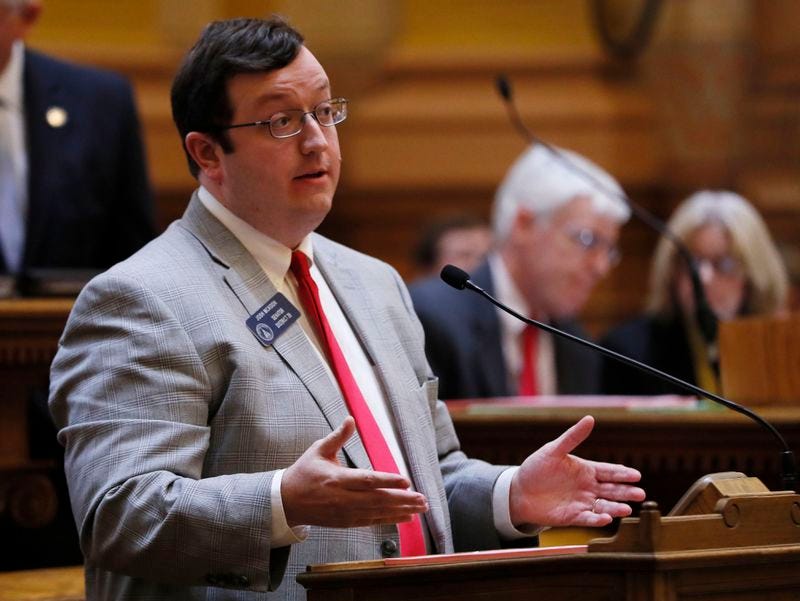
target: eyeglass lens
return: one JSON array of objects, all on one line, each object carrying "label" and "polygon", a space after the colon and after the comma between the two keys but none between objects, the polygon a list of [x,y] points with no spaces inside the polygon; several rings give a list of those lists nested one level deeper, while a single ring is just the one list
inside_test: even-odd
[{"label": "eyeglass lens", "polygon": [[347,101],[341,97],[325,101],[317,105],[313,111],[306,112],[299,109],[293,109],[282,111],[271,116],[269,120],[270,133],[276,138],[289,137],[301,132],[305,115],[312,115],[320,125],[328,127],[343,122],[347,115]]},{"label": "eyeglass lens", "polygon": [[567,230],[568,236],[586,252],[600,250],[604,250],[611,265],[618,263],[621,257],[619,249],[611,242],[604,239],[588,228],[580,228],[578,229],[571,229]]},{"label": "eyeglass lens", "polygon": [[742,267],[740,260],[734,256],[728,255],[713,257],[694,257],[696,264],[701,268],[706,267],[711,269],[716,273],[723,276],[736,276],[741,273]]}]

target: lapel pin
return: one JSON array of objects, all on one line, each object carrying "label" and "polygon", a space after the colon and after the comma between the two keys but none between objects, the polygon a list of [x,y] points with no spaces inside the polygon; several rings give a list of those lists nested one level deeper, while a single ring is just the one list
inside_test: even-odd
[{"label": "lapel pin", "polygon": [[68,122],[68,113],[62,107],[56,106],[52,106],[46,112],[46,120],[49,125],[54,128],[61,128]]}]

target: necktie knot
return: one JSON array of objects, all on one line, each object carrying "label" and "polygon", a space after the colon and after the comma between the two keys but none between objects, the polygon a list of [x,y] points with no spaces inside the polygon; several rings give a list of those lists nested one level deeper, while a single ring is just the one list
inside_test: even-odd
[{"label": "necktie knot", "polygon": [[310,271],[308,259],[302,251],[292,251],[290,269],[294,275],[298,280],[303,279],[310,278]]}]

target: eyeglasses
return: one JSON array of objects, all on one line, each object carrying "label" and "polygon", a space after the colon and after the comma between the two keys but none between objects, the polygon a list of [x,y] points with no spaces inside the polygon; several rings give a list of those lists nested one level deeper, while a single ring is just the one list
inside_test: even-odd
[{"label": "eyeglasses", "polygon": [[310,115],[321,125],[327,127],[336,125],[344,121],[347,117],[347,99],[339,97],[324,101],[315,106],[312,111],[304,111],[300,109],[291,109],[278,112],[274,114],[267,120],[230,125],[219,128],[224,130],[247,127],[268,127],[271,135],[278,139],[288,138],[299,134],[302,130],[306,115]]},{"label": "eyeglasses", "polygon": [[611,241],[597,234],[589,228],[567,227],[564,232],[568,238],[585,252],[596,252],[601,251],[605,252],[608,262],[611,267],[616,266],[619,262],[621,258],[621,253],[618,247]]},{"label": "eyeglasses", "polygon": [[734,256],[728,254],[715,257],[700,257],[694,256],[693,259],[698,270],[702,274],[706,269],[710,269],[719,276],[728,277],[737,277],[743,274],[743,266],[741,260]]}]

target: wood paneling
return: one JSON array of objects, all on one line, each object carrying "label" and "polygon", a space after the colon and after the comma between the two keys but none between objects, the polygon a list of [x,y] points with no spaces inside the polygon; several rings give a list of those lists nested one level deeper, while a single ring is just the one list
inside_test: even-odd
[{"label": "wood paneling", "polygon": [[[157,192],[159,224],[163,227],[181,214],[195,181],[189,176],[170,114],[168,91],[179,58],[206,19],[281,10],[318,38],[308,41],[329,68],[337,92],[351,97],[351,118],[339,128],[344,157],[343,175],[334,210],[321,231],[394,264],[406,278],[414,275],[409,257],[420,228],[429,218],[463,208],[487,217],[496,186],[525,145],[510,125],[493,85],[495,75],[502,71],[512,77],[521,114],[531,129],[546,140],[584,153],[618,177],[632,198],[663,216],[698,185],[739,189],[762,210],[777,239],[791,252],[800,238],[800,77],[800,47],[794,26],[800,19],[800,4],[786,0],[744,0],[722,11],[718,0],[688,0],[679,7],[669,3],[653,45],[638,62],[616,63],[602,54],[583,0],[486,3],[467,0],[422,3],[411,0],[384,0],[362,11],[357,0],[344,1],[340,15],[326,15],[316,3],[204,0],[188,15],[177,0],[119,1],[99,19],[97,0],[73,1],[69,8],[49,2],[33,44],[62,56],[115,69],[132,78],[143,118],[150,168]],[[593,296],[584,313],[589,329],[598,332],[639,308],[646,289],[646,275],[654,238],[632,222],[621,237],[625,260]],[[675,106],[686,107],[681,131],[669,124]],[[665,105],[664,90],[677,98]],[[729,58],[740,51],[742,61]],[[175,14],[186,16],[178,25]]]}]

